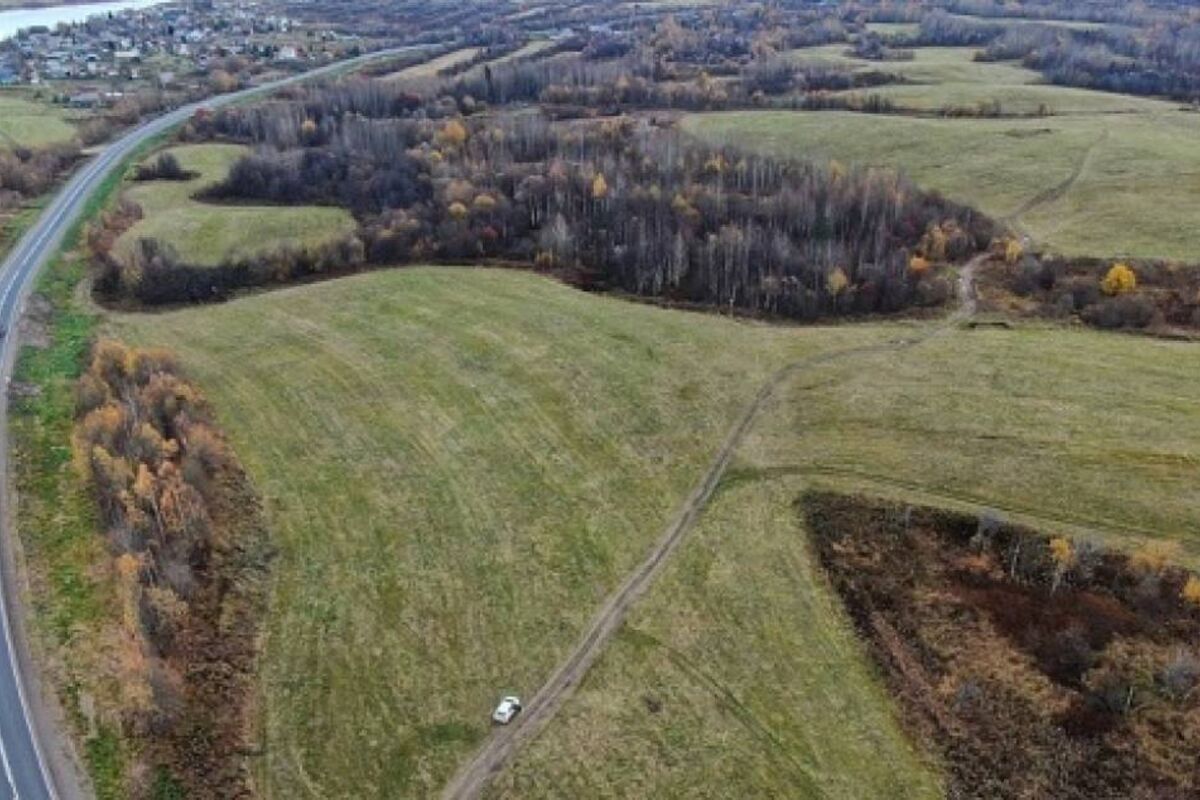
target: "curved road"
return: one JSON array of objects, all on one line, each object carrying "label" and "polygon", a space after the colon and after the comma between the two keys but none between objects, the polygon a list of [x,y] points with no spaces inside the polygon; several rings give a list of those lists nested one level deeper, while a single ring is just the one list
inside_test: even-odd
[{"label": "curved road", "polygon": [[[50,716],[42,706],[25,646],[20,647],[23,620],[18,612],[21,594],[17,584],[10,508],[4,507],[0,516],[0,627],[3,631],[0,644],[0,800],[47,800],[82,796],[77,780],[57,741]],[[79,168],[0,265],[0,350],[0,372],[7,387],[18,349],[13,332],[36,274],[57,249],[67,230],[78,220],[89,199],[112,172],[144,142],[186,121],[197,109],[222,106],[295,83],[321,77],[378,59],[429,47],[420,45],[386,49],[340,61],[274,82],[184,106],[145,123],[121,136]],[[6,437],[0,437],[0,486],[8,487]],[[7,430],[7,391],[0,393],[0,429]],[[8,493],[0,492],[7,507]]]}]

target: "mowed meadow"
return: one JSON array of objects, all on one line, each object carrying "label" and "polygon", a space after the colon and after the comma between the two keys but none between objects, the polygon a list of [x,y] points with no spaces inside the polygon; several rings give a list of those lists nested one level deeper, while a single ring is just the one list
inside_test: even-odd
[{"label": "mowed meadow", "polygon": [[249,149],[242,146],[226,144],[179,145],[164,151],[175,156],[183,169],[193,175],[187,180],[151,180],[130,184],[124,195],[141,208],[143,216],[119,237],[113,250],[119,258],[128,258],[140,239],[155,239],[171,247],[185,263],[208,266],[216,265],[227,259],[275,251],[285,245],[299,248],[312,247],[354,230],[354,220],[346,210],[329,207],[212,204],[198,200],[196,194],[225,177],[231,165]]},{"label": "mowed meadow", "polygon": [[82,112],[76,112],[36,99],[23,89],[0,89],[0,149],[19,147],[34,148],[69,143],[78,132],[72,121],[83,117]]},{"label": "mowed meadow", "polygon": [[1200,568],[1195,509],[1200,506],[1200,413],[1189,397],[1200,354],[1193,345],[1032,326],[1011,331],[952,329],[901,352],[853,353],[802,373],[786,384],[748,439],[698,526],[546,733],[521,752],[492,788],[491,797],[631,796],[943,797],[935,768],[892,744],[890,708],[861,662],[861,648],[811,551],[797,499],[813,488],[933,504],[1030,524],[1042,531],[1134,550],[1158,538],[1178,544],[1181,562]]},{"label": "mowed meadow", "polygon": [[[1017,227],[1049,250],[1071,256],[1136,257],[1200,261],[1192,227],[1200,208],[1200,116],[1174,103],[1040,83],[1038,74],[1008,62],[976,62],[974,48],[916,48],[913,61],[870,62],[849,56],[845,44],[792,51],[795,60],[897,72],[911,82],[853,92],[889,98],[901,113],[884,115],[842,111],[747,111],[690,115],[682,122],[684,129],[707,143],[731,145],[780,157],[830,159],[903,171],[923,187],[940,191]],[[971,109],[997,101],[1004,116],[996,118],[942,117],[945,106]]]},{"label": "mowed meadow", "polygon": [[1200,564],[1200,545],[1191,522],[1200,497],[1200,426],[1189,379],[1200,366],[1200,353],[1184,344],[1050,328],[980,331],[951,328],[915,346],[874,356],[857,347],[915,337],[926,322],[797,328],[668,310],[582,293],[529,273],[463,268],[410,268],[246,297],[226,304],[157,314],[109,316],[108,332],[134,343],[170,346],[206,391],[265,502],[277,554],[262,670],[265,746],[259,779],[268,797],[433,795],[487,732],[489,707],[502,692],[531,693],[541,685],[606,595],[641,558],[704,469],[736,414],[774,369],[812,353],[844,354],[789,380],[762,416],[700,526],[672,561],[574,698],[492,789],[499,796],[696,795],[718,785],[746,796],[805,792],[814,797],[939,796],[937,772],[905,736],[815,564],[792,502],[809,486],[866,490],[998,513],[1072,535],[1098,537],[1131,547],[1156,536],[1181,541],[1186,563]]},{"label": "mowed meadow", "polygon": [[488,713],[499,692],[534,690],[565,654],[600,601],[644,555],[708,461],[727,427],[769,373],[798,355],[823,346],[847,346],[888,335],[883,329],[845,327],[798,339],[786,328],[743,324],[596,297],[529,274],[462,268],[382,272],[178,312],[113,317],[109,331],[127,341],[172,347],[206,391],[265,501],[277,556],[262,672],[266,743],[263,784],[269,796],[381,797],[433,794],[489,728]]}]

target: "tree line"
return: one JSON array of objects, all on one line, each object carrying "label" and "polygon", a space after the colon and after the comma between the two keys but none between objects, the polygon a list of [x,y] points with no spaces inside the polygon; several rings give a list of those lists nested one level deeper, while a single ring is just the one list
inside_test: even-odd
[{"label": "tree line", "polygon": [[897,173],[807,162],[786,162],[698,145],[675,131],[628,119],[573,126],[556,125],[534,111],[463,118],[369,117],[395,105],[385,96],[353,86],[302,91],[289,100],[222,110],[191,126],[189,136],[233,139],[255,145],[206,196],[213,201],[332,204],[352,209],[360,223],[354,236],[327,246],[209,267],[188,266],[157,243],[141,243],[124,263],[101,252],[96,291],[111,298],[127,297],[149,303],[219,298],[246,286],[393,263],[491,261],[553,269],[588,286],[616,288],[641,295],[735,307],[809,320],[831,314],[892,312],[945,299],[949,290],[928,265],[967,256],[987,246],[997,229],[985,216],[920,189]]},{"label": "tree line", "polygon": [[1095,29],[1069,29],[1059,25],[1025,24],[1008,26],[1001,21],[959,17],[938,10],[923,17],[912,44],[950,46],[982,46],[981,60],[1021,60],[1026,67],[1039,71],[1051,83],[1129,94],[1163,96],[1186,101],[1200,101],[1200,23],[1184,14],[1149,15],[1153,23],[1139,17],[1134,27],[1107,27]]},{"label": "tree line", "polygon": [[241,467],[213,421],[212,412],[200,391],[182,375],[176,357],[166,350],[129,348],[113,340],[98,341],[77,387],[76,420],[72,441],[75,464],[94,494],[113,568],[122,622],[114,658],[123,701],[122,726],[139,747],[138,759],[147,770],[162,770],[192,797],[243,797],[248,793],[248,774],[243,762],[246,703],[251,692],[256,630],[266,567],[265,535],[256,498]]}]

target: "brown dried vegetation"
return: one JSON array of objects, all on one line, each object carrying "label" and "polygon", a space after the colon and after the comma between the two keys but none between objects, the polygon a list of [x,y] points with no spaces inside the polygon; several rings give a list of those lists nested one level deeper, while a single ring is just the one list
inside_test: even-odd
[{"label": "brown dried vegetation", "polygon": [[1165,334],[1200,330],[1200,266],[1163,261],[1143,260],[1117,264],[1101,259],[1022,256],[1010,262],[994,261],[980,276],[979,284],[985,305],[1029,316],[1060,318],[1076,317],[1086,324],[1105,329],[1123,329]]},{"label": "brown dried vegetation", "polygon": [[1048,797],[1070,799],[1195,797],[1200,788],[1200,610],[1185,599],[1189,574],[1156,558],[1134,558],[1081,541],[1065,543],[994,519],[830,494],[809,494],[802,504],[820,558],[902,707],[905,721],[916,738],[931,742],[945,764],[950,798]]},{"label": "brown dried vegetation", "polygon": [[[131,349],[111,340],[96,343],[89,366],[79,382],[73,447],[76,464],[94,490],[114,568],[122,610],[122,639],[114,659],[122,692],[122,723],[139,750],[137,775],[165,768],[192,798],[248,796],[249,792],[243,754],[248,739],[256,631],[268,555],[257,499],[241,467],[213,423],[211,412],[200,392],[181,375],[175,358],[169,351]],[[134,797],[147,793],[147,787],[131,786]]]}]

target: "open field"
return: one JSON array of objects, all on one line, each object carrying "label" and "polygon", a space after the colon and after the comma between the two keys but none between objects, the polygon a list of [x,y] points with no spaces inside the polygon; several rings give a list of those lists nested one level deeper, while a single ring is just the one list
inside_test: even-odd
[{"label": "open field", "polygon": [[919,30],[921,25],[914,23],[869,22],[865,24],[868,31],[887,36],[904,35],[909,35],[916,34]]},{"label": "open field", "polygon": [[591,296],[533,275],[466,269],[404,269],[261,295],[215,307],[112,319],[112,332],[131,341],[174,347],[213,402],[237,452],[265,497],[268,520],[279,554],[262,671],[268,745],[262,780],[269,796],[386,797],[433,792],[488,729],[487,713],[498,692],[536,688],[570,646],[599,601],[645,553],[714,451],[724,430],[769,372],[794,356],[820,347],[845,346],[890,335],[888,327],[841,327],[794,331],[654,308]]},{"label": "open field", "polygon": [[[428,80],[436,77],[439,71],[470,61],[482,51],[481,47],[472,47],[454,51],[422,63],[393,72],[383,77],[384,80]],[[554,46],[555,41],[547,39],[531,41],[519,48],[490,62],[493,66],[524,58],[531,57]],[[462,78],[483,72],[485,64],[481,62],[463,73]]]},{"label": "open field", "polygon": [[926,47],[914,49],[912,60],[876,61],[855,57],[848,43],[836,43],[786,51],[784,55],[795,63],[821,63],[839,65],[859,71],[879,71],[897,74],[911,81],[927,84],[958,82],[986,86],[1032,84],[1040,81],[1039,73],[1010,62],[981,62],[973,60],[978,48],[962,47]]},{"label": "open field", "polygon": [[1012,220],[1048,248],[1071,255],[1159,257],[1193,261],[1200,260],[1192,224],[1200,205],[1200,150],[1193,145],[1200,133],[1200,115],[1170,110],[1160,112],[1101,116],[1085,115],[1036,119],[945,119],[857,114],[852,112],[741,112],[690,116],[683,121],[684,129],[712,143],[728,143],[782,157],[834,158],[844,161],[901,169],[921,185],[977,207],[994,217]]},{"label": "open field", "polygon": [[890,707],[815,559],[793,503],[803,488],[802,480],[784,475],[776,480],[733,482],[719,492],[698,527],[634,611],[598,663],[547,730],[521,752],[491,788],[490,797],[707,797],[942,798],[937,775],[900,733]]},{"label": "open field", "polygon": [[453,51],[421,63],[385,75],[380,78],[388,81],[403,80],[426,79],[435,78],[440,71],[471,60],[483,49],[479,47],[470,47]]},{"label": "open field", "polygon": [[984,23],[1005,26],[1032,25],[1043,25],[1064,28],[1079,31],[1098,30],[1111,26],[1106,23],[1081,20],[1055,19],[1041,19],[1017,17],[998,17],[976,16],[961,14],[951,14],[951,16],[961,19]]},{"label": "open field", "polygon": [[[518,756],[492,789],[496,797],[619,796],[709,796],[733,785],[738,796],[941,797],[936,780],[892,738],[893,722],[875,702],[874,683],[864,680],[838,604],[830,599],[794,502],[807,487],[863,492],[977,511],[988,507],[1049,532],[1096,538],[1123,548],[1160,535],[1183,543],[1186,563],[1200,566],[1194,511],[1200,501],[1200,416],[1189,400],[1188,378],[1200,364],[1196,347],[1079,331],[1027,329],[1017,331],[953,332],[897,355],[852,356],[793,381],[749,441],[700,525],[625,625],[622,633],[550,727]],[[849,741],[826,736],[847,727],[872,733]]]},{"label": "open field", "polygon": [[551,48],[557,43],[550,39],[540,39],[531,41],[514,51],[495,60],[493,64],[501,64],[520,59],[531,57]]},{"label": "open field", "polygon": [[74,112],[29,98],[25,90],[0,90],[0,148],[8,148],[16,146],[37,147],[68,142],[74,137],[76,130],[70,121]]},{"label": "open field", "polygon": [[787,58],[800,63],[824,63],[843,66],[859,72],[882,71],[900,75],[911,83],[887,85],[845,93],[878,95],[890,99],[899,109],[923,112],[937,111],[947,106],[973,107],[984,102],[999,101],[1005,114],[1035,114],[1042,110],[1055,114],[1087,114],[1173,111],[1179,105],[1159,100],[1044,84],[1039,73],[1012,62],[982,62],[973,60],[979,49],[967,47],[916,47],[913,60],[876,62],[852,56],[846,43],[790,50]]},{"label": "open field", "polygon": [[[500,691],[532,692],[557,662],[603,595],[648,548],[717,445],[724,427],[769,371],[794,357],[905,335],[906,323],[784,329],[662,310],[586,295],[531,275],[468,269],[414,269],[380,273],[252,297],[216,307],[110,319],[110,331],[134,343],[172,346],[212,399],[240,457],[263,493],[279,556],[263,671],[267,754],[261,778],[269,796],[378,796],[432,793],[486,731],[486,711]],[[1079,331],[1031,328],[1010,332],[952,332],[898,355],[847,357],[796,379],[763,419],[695,538],[688,541],[583,689],[497,788],[514,796],[554,796],[570,786],[610,794],[688,794],[733,778],[751,795],[812,781],[832,797],[870,796],[901,781],[909,796],[935,796],[938,783],[903,739],[813,567],[790,502],[806,486],[854,487],[1002,513],[1128,545],[1153,535],[1181,539],[1189,564],[1200,564],[1200,542],[1191,526],[1200,496],[1200,422],[1187,378],[1200,368],[1200,351],[1184,345]],[[575,770],[573,754],[604,751],[603,768]]]},{"label": "open field", "polygon": [[144,216],[118,239],[114,250],[120,256],[130,253],[139,238],[155,238],[170,244],[184,260],[192,263],[215,265],[228,256],[251,255],[289,245],[295,247],[315,246],[354,229],[354,220],[347,211],[330,207],[225,205],[199,202],[193,199],[194,193],[223,177],[228,168],[245,149],[237,145],[206,144],[181,146],[171,149],[184,169],[197,173],[197,177],[184,181],[152,181],[130,184],[126,195],[142,207]]},{"label": "open field", "polygon": [[1070,329],[1029,327],[1008,331],[979,329],[940,336],[901,354],[856,356],[791,385],[742,456],[750,474],[788,472],[809,476],[832,488],[860,488],[990,507],[1047,531],[1096,536],[1122,547],[1145,538],[1165,537],[1181,541],[1188,565],[1200,567],[1200,539],[1195,512],[1200,505],[1200,410],[1192,400],[1192,377],[1200,367],[1200,349],[1191,344]]},{"label": "open field", "polygon": [[[875,95],[891,100],[897,109],[924,112],[938,112],[946,108],[976,108],[982,103],[999,103],[1002,112],[1007,115],[1032,115],[1046,113],[1057,115],[1088,115],[1169,112],[1176,110],[1178,105],[1159,100],[1112,94],[1085,89],[1044,84],[1008,83],[989,83],[985,81],[955,80],[942,83],[895,84],[848,92],[844,94]],[[1099,124],[1103,118],[1095,117],[1092,124]]]}]

